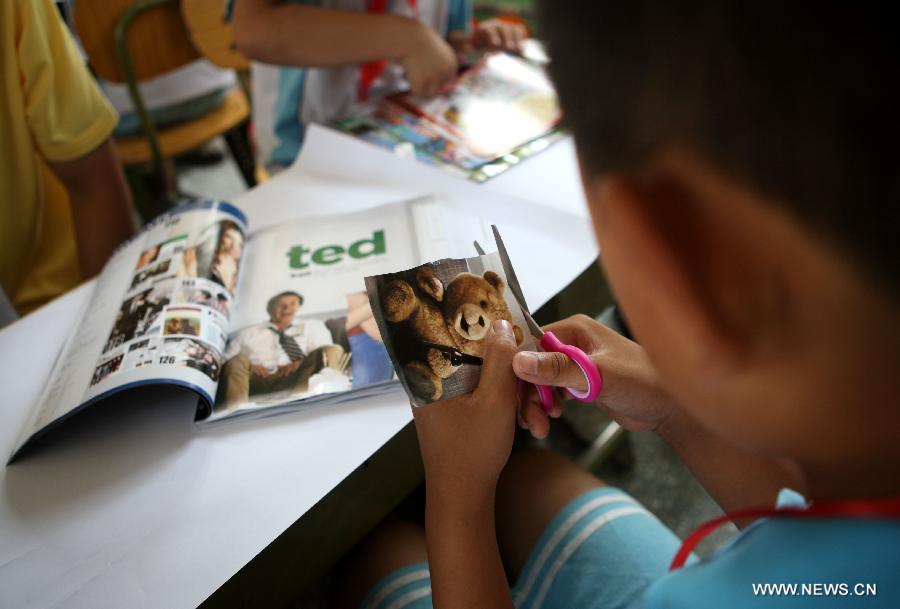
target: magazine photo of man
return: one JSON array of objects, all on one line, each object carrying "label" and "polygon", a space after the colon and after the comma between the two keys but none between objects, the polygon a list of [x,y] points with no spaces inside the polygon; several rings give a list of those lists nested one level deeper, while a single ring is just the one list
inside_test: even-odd
[{"label": "magazine photo of man", "polygon": [[169,301],[164,291],[152,288],[138,293],[124,302],[117,313],[115,324],[104,348],[104,353],[119,346],[137,336],[143,335]]},{"label": "magazine photo of man", "polygon": [[322,320],[296,318],[303,304],[303,296],[296,292],[286,290],[270,298],[267,304],[268,322],[248,327],[238,333],[228,345],[222,379],[224,390],[220,387],[220,394],[225,396],[223,410],[230,411],[250,401],[251,396],[288,392],[294,396],[308,391],[310,377],[326,367],[338,369],[343,348],[335,344],[331,333]]}]

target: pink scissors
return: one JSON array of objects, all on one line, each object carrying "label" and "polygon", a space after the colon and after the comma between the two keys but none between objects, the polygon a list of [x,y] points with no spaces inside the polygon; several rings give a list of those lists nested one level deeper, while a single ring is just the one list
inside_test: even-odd
[{"label": "pink scissors", "polygon": [[[530,332],[542,351],[562,353],[569,358],[579,367],[585,378],[587,389],[583,391],[569,387],[565,388],[573,398],[583,402],[590,402],[595,400],[601,391],[603,383],[602,374],[588,355],[581,348],[561,342],[552,332],[542,330],[534,320],[529,311],[506,249],[496,226],[491,225],[508,286],[519,306]],[[536,384],[543,408],[548,414],[553,406],[553,386]],[[480,255],[484,255],[483,249],[475,242],[476,249]]]}]

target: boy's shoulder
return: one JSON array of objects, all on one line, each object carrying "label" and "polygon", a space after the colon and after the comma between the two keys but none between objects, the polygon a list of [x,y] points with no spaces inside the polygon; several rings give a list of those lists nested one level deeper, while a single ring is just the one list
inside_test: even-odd
[{"label": "boy's shoulder", "polygon": [[732,542],[709,559],[663,577],[648,589],[645,599],[646,609],[662,607],[757,607],[762,597],[772,597],[779,607],[844,607],[854,605],[852,598],[865,597],[865,607],[900,607],[900,589],[894,584],[900,560],[900,521],[887,519],[822,518],[818,519],[768,519],[750,527]]}]

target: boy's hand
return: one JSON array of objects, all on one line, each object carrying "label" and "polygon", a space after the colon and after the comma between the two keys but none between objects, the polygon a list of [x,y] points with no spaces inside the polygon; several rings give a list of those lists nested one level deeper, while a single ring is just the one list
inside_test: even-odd
[{"label": "boy's hand", "polygon": [[[673,401],[660,386],[658,376],[642,347],[585,315],[577,315],[546,326],[545,330],[551,331],[563,342],[577,346],[590,356],[601,372],[604,382],[596,403],[624,428],[634,431],[654,431],[666,420],[673,408]],[[513,359],[513,367],[517,376],[526,382],[585,390],[586,386],[584,375],[572,360],[560,353],[520,352]],[[545,437],[549,425],[548,416],[542,409],[535,391],[531,391],[525,396],[520,417],[536,437]]]},{"label": "boy's hand", "polygon": [[517,381],[512,369],[512,359],[517,350],[516,341],[510,324],[502,319],[494,322],[484,341],[484,358],[479,385],[472,393],[414,409],[414,416],[430,494],[462,500],[492,494],[500,474],[510,455],[515,429],[516,413],[518,405]]},{"label": "boy's hand", "polygon": [[430,96],[436,94],[454,79],[457,74],[458,65],[455,53],[450,45],[427,26],[417,21],[411,21],[413,32],[409,39],[408,51],[398,60],[404,70],[406,78],[409,83],[412,94],[418,96]]},{"label": "boy's hand", "polygon": [[516,54],[520,54],[522,50],[522,43],[527,36],[527,31],[521,24],[511,23],[498,19],[491,19],[478,23],[472,38],[472,44],[476,49],[493,50],[500,50]]}]

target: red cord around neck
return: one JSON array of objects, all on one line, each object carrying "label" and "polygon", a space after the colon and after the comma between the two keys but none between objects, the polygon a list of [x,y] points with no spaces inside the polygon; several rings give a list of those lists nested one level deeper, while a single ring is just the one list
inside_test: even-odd
[{"label": "red cord around neck", "polygon": [[711,520],[703,524],[687,537],[672,561],[669,570],[673,571],[683,567],[691,553],[702,540],[722,525],[730,521],[750,518],[773,517],[798,518],[817,517],[874,518],[900,518],[900,498],[891,498],[887,499],[847,500],[817,502],[805,507],[756,507],[737,510]]}]

